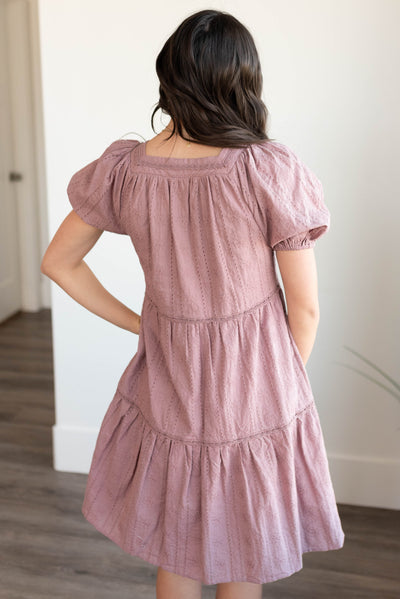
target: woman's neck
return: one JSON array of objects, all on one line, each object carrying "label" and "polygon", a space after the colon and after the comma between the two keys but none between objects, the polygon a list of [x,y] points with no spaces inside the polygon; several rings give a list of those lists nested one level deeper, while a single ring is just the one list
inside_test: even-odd
[{"label": "woman's neck", "polygon": [[[147,142],[147,150],[150,151],[150,154],[162,156],[172,156],[186,158],[192,158],[218,155],[222,148],[220,147],[209,146],[193,142],[189,142],[178,134],[177,131],[169,140],[168,138],[172,132],[173,128],[173,121],[170,121],[163,131]],[[183,128],[183,134],[190,138],[190,137]]]}]

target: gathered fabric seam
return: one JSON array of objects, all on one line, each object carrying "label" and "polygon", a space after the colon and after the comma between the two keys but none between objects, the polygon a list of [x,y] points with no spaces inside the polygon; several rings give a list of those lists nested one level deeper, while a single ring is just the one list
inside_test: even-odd
[{"label": "gathered fabric seam", "polygon": [[277,285],[273,292],[265,298],[260,302],[253,306],[241,312],[226,316],[206,318],[195,318],[181,317],[169,315],[159,310],[157,305],[148,294],[148,291],[146,291],[146,297],[151,304],[155,307],[160,316],[162,316],[171,320],[185,321],[194,323],[201,322],[213,322],[229,320],[239,318],[244,315],[251,312],[255,311],[270,301],[270,300],[280,289],[280,285],[278,282]]},{"label": "gathered fabric seam", "polygon": [[158,429],[151,424],[144,415],[140,407],[123,394],[118,388],[116,392],[119,396],[130,404],[129,408],[123,416],[124,419],[135,407],[142,418],[149,428],[151,428],[156,434],[177,442],[188,445],[194,444],[208,446],[219,446],[242,443],[252,439],[265,436],[274,432],[289,427],[304,411],[311,409],[314,405],[314,400],[310,401],[307,405],[293,415],[293,416],[286,424],[270,429],[265,429],[257,433],[231,440],[223,441],[205,441],[186,439],[170,435]]}]

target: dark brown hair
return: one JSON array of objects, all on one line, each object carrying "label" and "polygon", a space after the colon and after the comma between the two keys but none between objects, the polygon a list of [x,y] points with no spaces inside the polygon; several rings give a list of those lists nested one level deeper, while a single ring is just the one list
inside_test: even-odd
[{"label": "dark brown hair", "polygon": [[[156,111],[160,109],[171,116],[173,127],[169,140],[176,132],[185,140],[212,146],[227,147],[242,147],[265,140],[271,140],[266,133],[268,110],[261,98],[263,81],[258,53],[252,36],[246,27],[230,14],[216,10],[202,10],[187,17],[167,40],[156,59],[156,70],[159,80],[159,100],[151,116],[151,124],[154,132],[153,122]],[[190,137],[185,137],[183,128]]]}]

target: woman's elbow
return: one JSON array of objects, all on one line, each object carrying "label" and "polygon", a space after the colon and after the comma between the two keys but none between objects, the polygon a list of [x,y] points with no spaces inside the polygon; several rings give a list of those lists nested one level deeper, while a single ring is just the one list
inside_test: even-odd
[{"label": "woman's elbow", "polygon": [[305,308],[310,317],[314,319],[317,322],[319,322],[320,318],[320,313],[319,306],[318,304],[316,305],[310,305]]},{"label": "woman's elbow", "polygon": [[314,321],[318,324],[320,317],[320,311],[318,302],[295,302],[288,299],[287,302],[288,310],[288,314],[290,311],[293,315],[295,313],[303,317]]},{"label": "woman's elbow", "polygon": [[48,256],[45,254],[42,259],[40,267],[40,272],[48,277],[52,279],[53,277],[53,273],[57,270],[57,266],[54,263],[54,261],[50,260]]}]

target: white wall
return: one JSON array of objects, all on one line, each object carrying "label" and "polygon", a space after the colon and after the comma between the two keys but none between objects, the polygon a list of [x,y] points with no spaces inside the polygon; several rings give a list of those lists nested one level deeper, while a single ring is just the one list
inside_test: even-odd
[{"label": "white wall", "polygon": [[[393,0],[290,0],[234,2],[154,2],[150,5],[129,0],[100,1],[96,0],[39,0],[39,6],[50,239],[70,209],[65,189],[72,173],[101,154],[108,144],[128,132],[137,132],[126,137],[150,139],[153,135],[149,117],[158,97],[158,82],[155,72],[155,59],[165,40],[186,16],[205,7],[229,11],[249,27],[258,46],[264,74],[264,99],[271,113],[269,135],[293,147],[322,180],[332,219],[330,232],[317,243],[316,256],[319,269],[320,324],[314,349],[307,366],[322,425],[338,502],[400,508],[400,401],[389,391],[361,374],[386,381],[347,348],[357,351],[400,383],[398,367],[400,349],[398,224],[400,216],[399,189],[399,81],[396,71],[400,47],[396,28],[400,15],[400,3]],[[53,283],[52,296],[56,393],[56,425],[54,429],[55,469],[87,473],[100,422],[111,399],[121,374],[137,347],[137,337],[110,324],[85,310]],[[129,238],[105,232],[86,260],[108,290],[139,313],[144,293],[144,277]],[[157,133],[164,127],[156,117]]]}]

